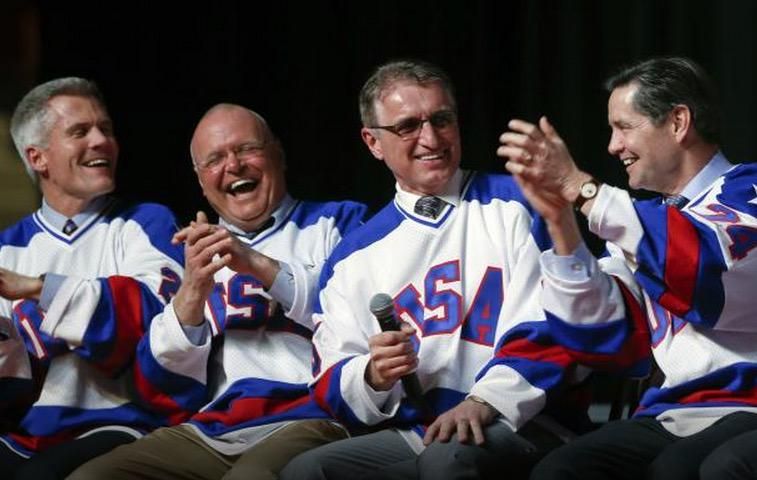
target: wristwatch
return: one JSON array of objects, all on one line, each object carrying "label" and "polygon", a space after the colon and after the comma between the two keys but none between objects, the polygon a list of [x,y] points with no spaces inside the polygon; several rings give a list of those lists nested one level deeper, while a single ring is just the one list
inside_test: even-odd
[{"label": "wristwatch", "polygon": [[583,205],[588,201],[595,198],[598,193],[600,185],[594,178],[590,178],[590,179],[581,184],[578,195],[574,202],[574,208],[579,211]]}]

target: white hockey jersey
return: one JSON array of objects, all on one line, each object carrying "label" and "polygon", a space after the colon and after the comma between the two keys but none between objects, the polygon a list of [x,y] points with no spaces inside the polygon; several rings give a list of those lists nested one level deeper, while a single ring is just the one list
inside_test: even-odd
[{"label": "white hockey jersey", "polygon": [[416,329],[414,341],[419,360],[417,374],[428,404],[437,415],[457,405],[468,393],[482,397],[502,413],[503,420],[515,430],[545,409],[570,424],[586,417],[580,413],[585,406],[574,404],[565,391],[576,377],[571,357],[552,341],[539,300],[539,252],[551,246],[543,220],[530,208],[514,181],[508,176],[458,171],[441,198],[448,203],[435,220],[413,214],[413,203],[418,197],[399,189],[394,200],[338,246],[322,272],[321,288],[315,310],[316,331],[314,338],[316,356],[314,393],[319,404],[348,426],[396,426],[415,449],[430,419],[404,397],[400,381],[389,392],[375,392],[365,383],[364,374],[369,358],[369,338],[381,331],[369,308],[370,299],[379,292],[392,296],[397,314]]},{"label": "white hockey jersey", "polygon": [[69,237],[48,223],[39,211],[23,219],[0,234],[0,266],[30,276],[54,273],[66,276],[46,312],[33,300],[10,301],[0,298],[0,313],[10,338],[0,343],[0,407],[4,416],[18,414],[20,418],[0,440],[24,456],[99,428],[124,429],[136,434],[183,418],[200,406],[205,391],[197,381],[185,379],[179,367],[161,364],[161,352],[181,348],[176,342],[186,341],[179,326],[152,324],[151,319],[163,310],[165,303],[178,288],[183,270],[182,248],[169,244],[175,229],[174,216],[167,208],[154,204],[128,205],[111,198],[105,202],[101,210]]},{"label": "white hockey jersey", "polygon": [[[757,201],[757,165],[746,164],[734,166],[710,183],[681,210],[664,205],[660,199],[633,202],[626,191],[602,186],[589,217],[590,229],[608,241],[608,249],[612,256],[589,268],[594,273],[583,282],[567,282],[547,273],[544,300],[555,335],[578,358],[597,367],[643,368],[651,353],[665,377],[663,385],[645,392],[635,416],[655,416],[672,433],[683,436],[698,432],[726,414],[738,410],[757,411],[757,308],[751,298],[757,282]],[[606,271],[622,282],[609,280],[600,270]]]},{"label": "white hockey jersey", "polygon": [[[364,205],[353,202],[331,202],[325,203],[298,201],[286,196],[279,208],[274,213],[275,223],[250,240],[240,236],[240,240],[267,256],[287,263],[293,271],[295,292],[292,307],[287,311],[265,291],[260,281],[248,274],[240,274],[226,268],[217,273],[215,287],[206,305],[206,317],[210,323],[214,338],[208,362],[208,386],[211,401],[188,421],[207,443],[224,454],[239,454],[274,430],[293,420],[329,417],[313,400],[307,386],[311,380],[312,342],[312,308],[322,266],[343,235],[360,225],[367,209]],[[167,308],[164,316],[174,316],[172,308]]]}]

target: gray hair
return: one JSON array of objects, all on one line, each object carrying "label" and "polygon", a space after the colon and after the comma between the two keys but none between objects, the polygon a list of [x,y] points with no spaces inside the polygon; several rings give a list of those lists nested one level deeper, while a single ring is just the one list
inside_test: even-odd
[{"label": "gray hair", "polygon": [[11,137],[27,171],[35,183],[37,182],[37,174],[31,167],[25,153],[26,149],[31,145],[46,148],[53,119],[50,114],[49,107],[49,101],[56,96],[66,95],[93,98],[105,109],[103,96],[95,83],[89,80],[77,77],[67,77],[52,80],[37,86],[24,96],[15,109],[11,119],[10,128]]},{"label": "gray hair", "polygon": [[632,84],[639,85],[632,101],[635,109],[652,120],[653,124],[660,126],[663,122],[676,105],[686,105],[692,113],[692,124],[702,139],[709,143],[716,144],[720,143],[720,110],[718,106],[716,90],[710,78],[701,66],[686,57],[660,57],[642,61],[624,68],[605,82],[605,87],[609,93],[618,88]]},{"label": "gray hair", "polygon": [[364,84],[359,95],[359,104],[362,126],[369,127],[376,124],[375,102],[381,99],[393,85],[399,82],[406,81],[416,83],[423,86],[434,83],[440,85],[452,102],[452,106],[456,109],[456,102],[452,82],[446,73],[438,67],[430,63],[414,60],[401,60],[387,63],[378,67]]}]

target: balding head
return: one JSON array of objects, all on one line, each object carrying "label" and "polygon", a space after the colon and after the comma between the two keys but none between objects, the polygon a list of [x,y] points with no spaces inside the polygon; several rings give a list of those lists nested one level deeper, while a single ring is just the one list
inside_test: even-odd
[{"label": "balding head", "polygon": [[235,104],[220,104],[213,107],[204,114],[194,132],[189,150],[204,194],[215,210],[228,222],[246,231],[258,229],[279,205],[286,192],[284,173],[285,166],[283,152],[277,140],[262,116],[251,110]]}]

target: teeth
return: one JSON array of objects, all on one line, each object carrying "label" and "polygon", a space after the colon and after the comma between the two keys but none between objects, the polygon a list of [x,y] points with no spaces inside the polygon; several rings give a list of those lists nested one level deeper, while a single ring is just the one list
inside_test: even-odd
[{"label": "teeth", "polygon": [[622,160],[623,165],[626,166],[626,167],[631,165],[636,162],[637,159],[633,158],[627,158]]},{"label": "teeth", "polygon": [[440,159],[442,158],[442,154],[433,154],[429,155],[423,155],[416,157],[420,160],[431,160]]},{"label": "teeth", "polygon": [[105,166],[109,165],[109,161],[105,159],[94,159],[84,163],[84,166],[90,167],[101,166]]},{"label": "teeth", "polygon": [[239,190],[251,190],[258,184],[257,180],[249,179],[241,179],[233,182],[228,188],[228,192],[234,193]]},{"label": "teeth", "polygon": [[251,180],[247,179],[241,179],[236,181],[231,184],[230,188],[233,189],[237,188],[243,185],[249,184],[253,184],[256,183]]}]

